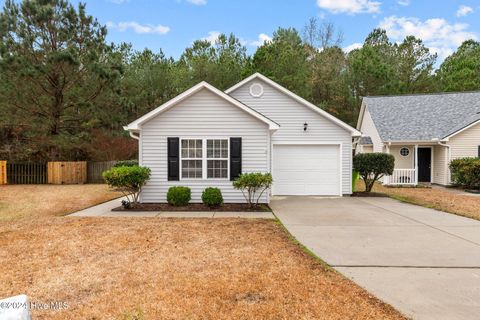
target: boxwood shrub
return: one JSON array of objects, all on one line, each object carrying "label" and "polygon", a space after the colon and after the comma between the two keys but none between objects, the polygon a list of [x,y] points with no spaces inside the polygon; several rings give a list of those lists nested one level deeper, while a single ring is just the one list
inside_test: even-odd
[{"label": "boxwood shrub", "polygon": [[224,203],[223,202],[223,197],[220,189],[215,187],[208,187],[203,191],[202,196],[202,200],[203,204],[208,205],[206,206],[213,207],[219,206]]},{"label": "boxwood shrub", "polygon": [[188,204],[190,202],[191,198],[191,190],[189,187],[181,186],[172,186],[174,187],[170,187],[167,193],[167,201],[170,205],[177,206],[184,206]]},{"label": "boxwood shrub", "polygon": [[461,158],[452,160],[449,165],[451,171],[452,177],[452,182],[463,187],[471,189],[480,189],[480,157],[471,157],[469,158]]}]

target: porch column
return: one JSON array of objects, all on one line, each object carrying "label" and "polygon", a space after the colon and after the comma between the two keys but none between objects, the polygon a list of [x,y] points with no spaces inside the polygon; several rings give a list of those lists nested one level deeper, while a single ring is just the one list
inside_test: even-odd
[{"label": "porch column", "polygon": [[414,161],[415,175],[415,179],[414,184],[417,185],[418,183],[418,145],[415,145],[414,148],[414,155],[415,153]]},{"label": "porch column", "polygon": [[[391,176],[383,176],[383,184],[387,185],[390,184],[391,180]],[[390,154],[390,148],[389,144],[386,144],[385,146],[385,150],[387,154]]]}]

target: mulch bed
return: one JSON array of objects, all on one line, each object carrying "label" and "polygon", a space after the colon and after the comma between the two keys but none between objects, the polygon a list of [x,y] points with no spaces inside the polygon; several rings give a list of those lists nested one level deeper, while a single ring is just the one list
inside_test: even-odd
[{"label": "mulch bed", "polygon": [[133,208],[126,209],[122,206],[112,209],[112,211],[178,211],[186,211],[197,212],[201,211],[234,212],[270,212],[272,211],[269,206],[265,204],[261,204],[257,207],[252,209],[247,204],[241,203],[227,203],[220,206],[211,208],[201,203],[192,203],[185,206],[173,206],[167,203],[142,203],[140,204],[136,204]]},{"label": "mulch bed", "polygon": [[387,194],[375,192],[355,192],[350,196],[355,197],[389,197]]}]

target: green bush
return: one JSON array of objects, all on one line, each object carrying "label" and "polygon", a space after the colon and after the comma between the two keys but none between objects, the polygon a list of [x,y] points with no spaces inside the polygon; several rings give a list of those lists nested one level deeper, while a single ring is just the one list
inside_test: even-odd
[{"label": "green bush", "polygon": [[218,188],[212,187],[208,187],[203,191],[202,196],[202,203],[210,207],[215,207],[220,205],[223,204],[223,197],[220,189]]},{"label": "green bush", "polygon": [[473,189],[480,189],[480,157],[471,158],[461,158],[452,160],[449,165],[451,171],[452,177],[452,182],[463,187]]},{"label": "green bush", "polygon": [[241,191],[250,207],[257,206],[261,197],[266,190],[271,187],[273,181],[271,173],[245,173],[240,175],[237,179],[233,181],[233,187]]},{"label": "green bush", "polygon": [[170,205],[177,206],[184,206],[188,204],[191,199],[191,192],[190,188],[182,186],[172,186],[174,187],[170,187],[167,193],[167,201]]},{"label": "green bush", "polygon": [[138,203],[138,198],[142,188],[150,178],[150,169],[146,167],[134,166],[126,167],[125,165],[120,167],[113,167],[102,174],[104,179],[109,186],[114,188],[120,191],[127,197],[128,201],[123,206],[128,207],[132,203]]},{"label": "green bush", "polygon": [[393,175],[394,165],[395,159],[393,155],[389,154],[381,153],[362,153],[354,156],[353,161],[353,169],[358,172],[364,181],[365,185],[365,191],[368,192],[372,190],[374,183],[385,175]]},{"label": "green bush", "polygon": [[137,166],[139,165],[138,160],[121,160],[114,164],[113,167],[120,167],[125,166],[129,167],[133,166]]}]

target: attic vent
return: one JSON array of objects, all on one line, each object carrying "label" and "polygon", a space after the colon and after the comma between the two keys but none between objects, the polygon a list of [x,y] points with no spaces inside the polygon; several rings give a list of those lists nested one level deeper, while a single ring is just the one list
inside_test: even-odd
[{"label": "attic vent", "polygon": [[263,94],[263,87],[262,85],[258,83],[255,83],[250,86],[250,95],[254,97],[261,97]]}]

